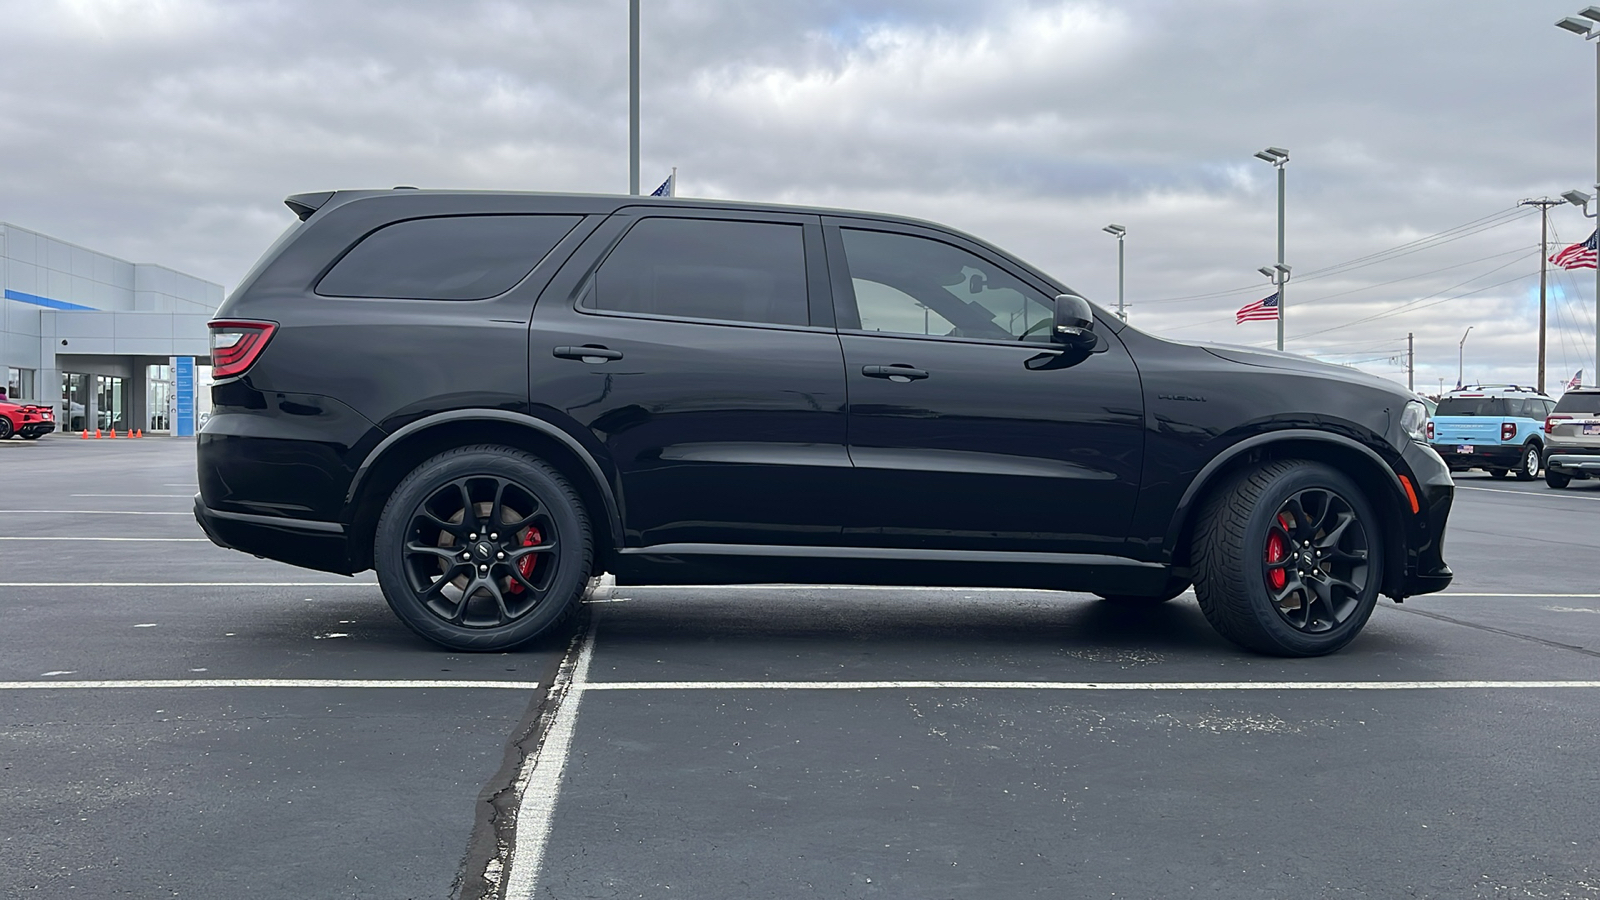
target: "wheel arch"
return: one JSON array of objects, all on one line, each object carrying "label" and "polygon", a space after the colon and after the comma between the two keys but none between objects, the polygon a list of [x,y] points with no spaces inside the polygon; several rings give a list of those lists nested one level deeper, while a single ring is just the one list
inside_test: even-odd
[{"label": "wheel arch", "polygon": [[555,425],[533,417],[503,410],[469,409],[434,414],[401,427],[378,444],[365,458],[352,480],[345,499],[345,520],[349,527],[351,562],[356,572],[370,566],[376,523],[388,496],[401,480],[421,462],[450,448],[481,443],[502,444],[531,452],[550,463],[572,482],[591,514],[591,519],[604,519],[604,526],[595,530],[595,572],[605,571],[615,550],[622,545],[621,515],[615,489],[598,460],[578,440]]},{"label": "wheel arch", "polygon": [[1173,517],[1164,545],[1176,567],[1190,566],[1190,545],[1199,512],[1211,494],[1227,485],[1236,474],[1253,465],[1272,460],[1301,459],[1322,462],[1352,478],[1365,493],[1384,526],[1386,561],[1381,591],[1394,596],[1402,589],[1405,574],[1406,546],[1404,507],[1408,502],[1398,474],[1374,450],[1350,438],[1325,432],[1297,430],[1259,435],[1239,442],[1208,462],[1189,485]]}]

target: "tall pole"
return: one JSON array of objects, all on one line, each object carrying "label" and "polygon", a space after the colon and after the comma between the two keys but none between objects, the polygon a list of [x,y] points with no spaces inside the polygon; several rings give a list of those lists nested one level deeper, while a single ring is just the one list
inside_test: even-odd
[{"label": "tall pole", "polygon": [[1407,367],[1408,379],[1408,389],[1415,391],[1414,384],[1414,333],[1408,333]]},{"label": "tall pole", "polygon": [[1125,260],[1124,253],[1124,236],[1118,236],[1118,247],[1119,274],[1118,283],[1118,315],[1125,323],[1127,320],[1124,291]]},{"label": "tall pole", "polygon": [[1546,368],[1547,293],[1548,238],[1548,209],[1553,206],[1560,205],[1566,201],[1547,198],[1520,200],[1519,206],[1529,205],[1541,208],[1541,234],[1540,307],[1538,345],[1537,388],[1542,394],[1545,390]]},{"label": "tall pole", "polygon": [[[1278,173],[1278,215],[1277,262],[1281,270],[1285,260],[1285,166],[1280,162],[1277,166]],[[1281,352],[1284,348],[1286,308],[1286,279],[1280,279],[1278,290],[1277,349]]]},{"label": "tall pole", "polygon": [[1458,377],[1457,388],[1463,387],[1464,382],[1463,377],[1464,345],[1467,337],[1474,326],[1469,326],[1464,333],[1462,338],[1458,347]]},{"label": "tall pole", "polygon": [[640,192],[640,139],[639,64],[639,0],[630,0],[629,13],[629,65],[630,91],[629,108],[630,195],[638,196]]},{"label": "tall pole", "polygon": [[[1600,385],[1600,265],[1597,265],[1595,283],[1595,304],[1596,314],[1595,355],[1591,385]],[[1596,41],[1596,73],[1597,77],[1596,106],[1596,191],[1600,196],[1600,41]],[[1600,226],[1599,220],[1596,226]]]}]

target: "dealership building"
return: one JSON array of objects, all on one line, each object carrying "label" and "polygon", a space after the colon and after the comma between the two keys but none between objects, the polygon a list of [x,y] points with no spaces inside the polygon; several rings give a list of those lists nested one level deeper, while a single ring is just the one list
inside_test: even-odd
[{"label": "dealership building", "polygon": [[62,431],[142,429],[146,434],[194,435],[197,415],[208,406],[201,390],[209,362],[208,321],[223,299],[222,286],[157,265],[130,262],[0,222],[0,366],[10,398],[55,405]]}]

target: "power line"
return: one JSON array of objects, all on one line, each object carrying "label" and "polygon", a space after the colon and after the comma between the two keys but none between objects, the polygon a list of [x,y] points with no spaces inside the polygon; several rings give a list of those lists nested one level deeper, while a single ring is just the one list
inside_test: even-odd
[{"label": "power line", "polygon": [[[1438,294],[1412,301],[1399,308],[1379,313],[1347,323],[1296,336],[1296,339],[1312,336],[1408,312],[1415,311],[1476,294],[1535,275],[1537,271],[1525,273],[1475,290],[1423,303]],[[1513,260],[1506,264],[1460,284],[1455,287],[1460,287],[1484,276],[1507,267],[1521,260]]]}]

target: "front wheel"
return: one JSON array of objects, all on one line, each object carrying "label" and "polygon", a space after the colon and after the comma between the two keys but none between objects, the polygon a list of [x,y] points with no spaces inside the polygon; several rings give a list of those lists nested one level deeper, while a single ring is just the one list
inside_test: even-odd
[{"label": "front wheel", "polygon": [[560,472],[531,454],[509,447],[482,445],[449,450],[419,465],[394,490],[380,517],[375,534],[374,565],[385,598],[398,617],[416,633],[447,648],[464,651],[506,650],[556,628],[574,617],[589,577],[593,551],[589,521],[577,492]]},{"label": "front wheel", "polygon": [[1570,475],[1554,471],[1547,467],[1545,470],[1545,480],[1548,487],[1555,489],[1564,489],[1568,487],[1572,479]]},{"label": "front wheel", "polygon": [[0,415],[0,440],[7,440],[13,435],[14,427],[10,419]]},{"label": "front wheel", "polygon": [[1264,464],[1237,477],[1209,500],[1200,517],[1194,538],[1195,592],[1204,615],[1222,636],[1246,648],[1273,655],[1305,657],[1332,653],[1349,643],[1365,625],[1376,604],[1385,562],[1380,520],[1359,486],[1345,475],[1319,462],[1292,460]]},{"label": "front wheel", "polygon": [[1537,478],[1540,472],[1542,459],[1540,449],[1536,444],[1529,444],[1524,449],[1520,464],[1516,470],[1516,478],[1520,481],[1531,481]]}]

